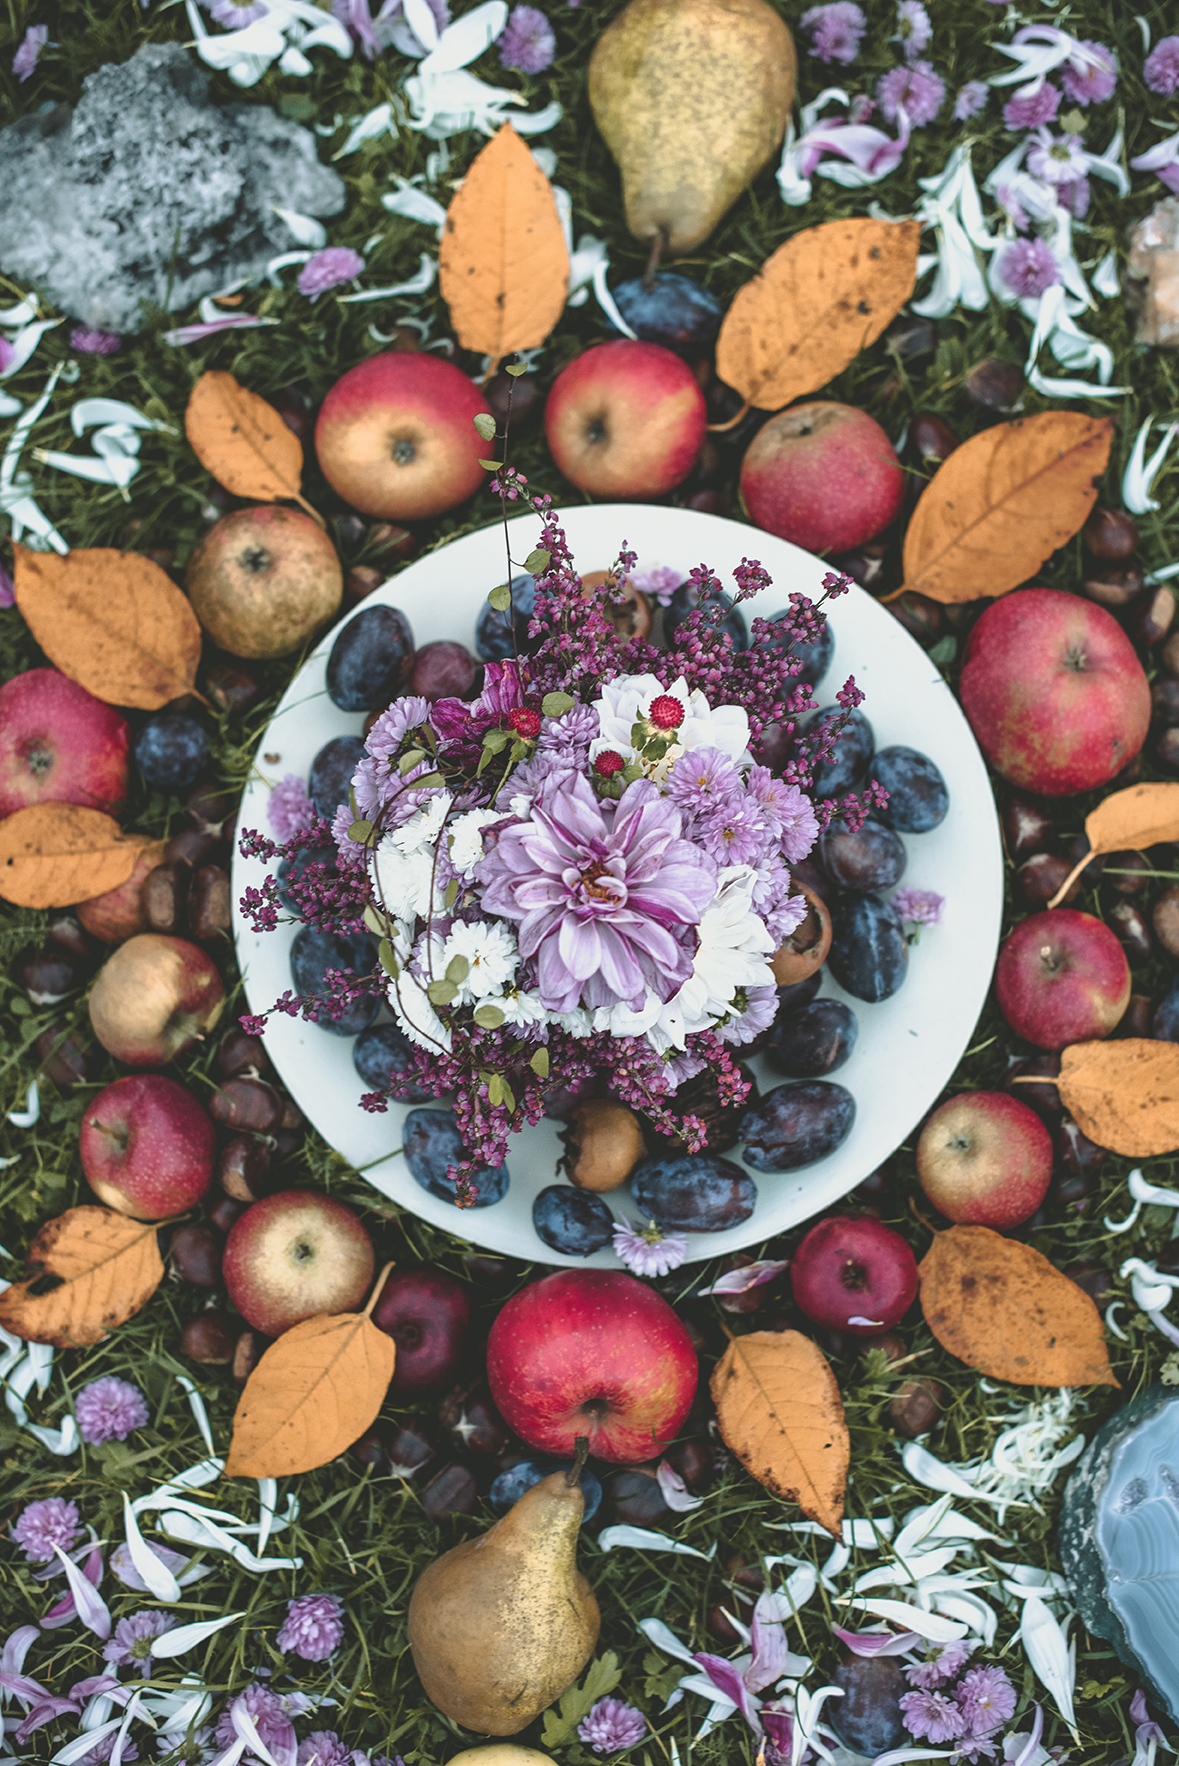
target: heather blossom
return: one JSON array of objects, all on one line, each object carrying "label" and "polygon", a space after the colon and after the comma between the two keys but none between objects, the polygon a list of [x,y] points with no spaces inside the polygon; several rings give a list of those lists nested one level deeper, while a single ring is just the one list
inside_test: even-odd
[{"label": "heather blossom", "polygon": [[301,269],[296,285],[299,293],[314,299],[333,288],[353,280],[363,272],[366,264],[360,254],[347,247],[329,247],[312,254]]},{"label": "heather blossom", "polygon": [[1006,286],[1021,298],[1037,298],[1061,280],[1060,268],[1050,247],[1044,240],[1037,238],[1016,239],[1002,250],[997,263],[997,273]]},{"label": "heather blossom", "polygon": [[122,1440],[135,1430],[145,1426],[149,1420],[149,1411],[140,1388],[112,1375],[91,1382],[82,1388],[77,1397],[75,1412],[78,1429],[83,1441],[91,1445],[110,1440]]},{"label": "heather blossom", "polygon": [[1160,39],[1146,59],[1143,70],[1143,77],[1148,89],[1157,94],[1169,97],[1179,91],[1179,36],[1173,35]]},{"label": "heather blossom", "polygon": [[555,34],[544,13],[534,6],[523,4],[514,6],[497,44],[501,66],[531,75],[539,74],[552,65],[556,50]]},{"label": "heather blossom", "polygon": [[810,53],[825,63],[836,62],[847,65],[856,60],[862,38],[867,28],[867,19],[860,6],[852,0],[833,0],[828,4],[817,5],[804,12],[800,20],[801,28],[811,34]]},{"label": "heather blossom", "polygon": [[892,124],[897,123],[902,111],[911,127],[922,127],[933,121],[939,112],[945,97],[945,83],[928,61],[915,61],[911,64],[895,67],[880,78],[876,86],[876,99],[885,120]]},{"label": "heather blossom", "polygon": [[52,1497],[28,1503],[22,1510],[12,1529],[12,1538],[23,1550],[26,1560],[31,1563],[45,1563],[53,1561],[55,1545],[68,1553],[76,1541],[80,1528],[79,1511],[74,1503],[58,1497]]},{"label": "heather blossom", "polygon": [[327,1594],[310,1594],[292,1599],[288,1604],[286,1619],[276,1638],[277,1648],[292,1653],[307,1661],[323,1661],[328,1659],[338,1647],[344,1636],[343,1605],[336,1597]]}]

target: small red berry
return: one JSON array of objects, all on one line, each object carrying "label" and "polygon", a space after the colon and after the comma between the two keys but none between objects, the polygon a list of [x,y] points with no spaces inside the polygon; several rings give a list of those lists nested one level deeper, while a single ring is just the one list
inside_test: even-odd
[{"label": "small red berry", "polygon": [[541,719],[539,713],[529,708],[517,708],[509,712],[507,720],[510,728],[525,739],[535,739],[541,729]]},{"label": "small red berry", "polygon": [[651,703],[648,714],[649,721],[661,730],[671,730],[679,727],[685,716],[685,707],[676,697],[664,694],[656,697]]},{"label": "small red berry", "polygon": [[621,755],[615,751],[605,751],[598,755],[594,763],[595,772],[603,778],[611,776],[624,769],[626,763]]}]

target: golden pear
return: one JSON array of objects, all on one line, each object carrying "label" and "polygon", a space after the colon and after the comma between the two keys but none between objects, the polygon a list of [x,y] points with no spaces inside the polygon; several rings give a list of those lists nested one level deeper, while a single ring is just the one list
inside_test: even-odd
[{"label": "golden pear", "polygon": [[439,1710],[462,1726],[477,1733],[508,1736],[520,1731],[571,1686],[592,1656],[600,1628],[599,1605],[576,1565],[576,1543],[585,1502],[575,1473],[557,1472],[535,1484],[485,1535],[461,1543],[431,1564],[416,1583],[408,1611],[409,1642],[425,1693]]},{"label": "golden pear", "polygon": [[507,1742],[465,1750],[451,1759],[448,1766],[555,1766],[551,1756],[530,1748]]},{"label": "golden pear", "polygon": [[700,244],[780,147],[794,97],[797,63],[791,32],[766,0],[632,0],[597,41],[589,66],[589,99],[598,126],[621,170],[627,222],[633,235],[644,242],[662,240],[663,249],[681,253]]}]

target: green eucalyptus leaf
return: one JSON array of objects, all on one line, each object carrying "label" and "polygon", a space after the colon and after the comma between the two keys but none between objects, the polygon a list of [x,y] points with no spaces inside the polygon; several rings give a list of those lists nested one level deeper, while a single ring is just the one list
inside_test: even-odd
[{"label": "green eucalyptus leaf", "polygon": [[539,1047],[532,1057],[530,1063],[531,1068],[536,1075],[541,1078],[547,1078],[549,1074],[549,1057],[547,1048]]},{"label": "green eucalyptus leaf", "polygon": [[511,377],[516,378],[524,374],[528,371],[526,364],[514,364],[506,366],[504,371]]},{"label": "green eucalyptus leaf", "polygon": [[496,460],[480,459],[478,463],[483,469],[495,472],[499,470],[503,463]]},{"label": "green eucalyptus leaf", "polygon": [[392,943],[385,937],[379,944],[378,953],[380,965],[385,972],[395,979],[399,976],[400,969]]},{"label": "green eucalyptus leaf", "polygon": [[524,559],[523,568],[526,572],[535,575],[547,569],[551,560],[551,555],[549,551],[542,548],[536,548]]},{"label": "green eucalyptus leaf", "polygon": [[403,755],[398,762],[398,770],[403,776],[425,760],[427,756],[423,748],[415,747]]},{"label": "green eucalyptus leaf", "polygon": [[467,979],[470,969],[469,960],[460,955],[455,955],[447,966],[446,975],[446,980],[460,985]]},{"label": "green eucalyptus leaf", "polygon": [[486,1029],[495,1029],[501,1026],[504,1021],[504,1012],[498,1007],[491,1004],[484,1004],[475,1009],[473,1015],[475,1023]]},{"label": "green eucalyptus leaf", "polygon": [[445,1005],[451,1003],[456,996],[458,990],[455,984],[447,980],[438,980],[429,984],[426,990],[428,999],[435,1005]]},{"label": "green eucalyptus leaf", "polygon": [[510,1112],[514,1111],[515,1107],[515,1100],[514,1095],[506,1079],[502,1077],[500,1082],[501,1090],[501,1100],[505,1108]]},{"label": "green eucalyptus leaf", "polygon": [[444,902],[445,907],[448,911],[453,908],[458,896],[460,886],[459,879],[455,877],[450,880],[445,893]]},{"label": "green eucalyptus leaf", "polygon": [[473,421],[474,426],[479,435],[485,440],[491,440],[495,438],[496,430],[496,424],[494,416],[485,412],[480,412],[474,416]]},{"label": "green eucalyptus leaf", "polygon": [[499,1074],[493,1073],[488,1081],[488,1098],[492,1106],[500,1106],[504,1100],[504,1082]]},{"label": "green eucalyptus leaf", "polygon": [[488,602],[495,611],[505,612],[511,607],[511,592],[509,584],[501,584],[494,588],[488,595]]},{"label": "green eucalyptus leaf", "polygon": [[369,820],[362,819],[353,822],[350,826],[348,832],[350,839],[357,843],[365,843],[373,833],[373,825]]},{"label": "green eucalyptus leaf", "polygon": [[496,754],[502,751],[512,739],[511,732],[501,727],[496,727],[487,731],[483,739],[482,747],[490,754]]},{"label": "green eucalyptus leaf", "polygon": [[558,717],[573,709],[576,702],[570,695],[562,692],[550,692],[543,697],[541,708],[543,715],[550,717]]}]

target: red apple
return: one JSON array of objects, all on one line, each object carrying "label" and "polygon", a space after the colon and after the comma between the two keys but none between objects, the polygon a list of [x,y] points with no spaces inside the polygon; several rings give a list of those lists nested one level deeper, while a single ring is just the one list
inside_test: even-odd
[{"label": "red apple", "polygon": [[141,932],[115,950],[100,971],[88,1000],[92,1027],[100,1043],[111,1054],[130,1065],[146,1067],[161,1065],[189,1048],[215,1026],[224,1005],[224,990],[215,963],[199,946],[178,937]]},{"label": "red apple", "polygon": [[396,522],[438,515],[469,498],[484,483],[485,473],[478,460],[489,455],[490,444],[477,434],[472,419],[490,410],[478,388],[457,367],[429,353],[389,351],[372,357],[346,372],[329,391],[318,417],[314,439],[321,468],[333,489],[360,513]]},{"label": "red apple", "polygon": [[151,871],[164,861],[167,842],[159,841],[145,846],[140,852],[131,875],[125,883],[94,898],[78,903],[75,910],[82,925],[91,935],[107,943],[119,943],[146,929],[148,924],[143,896],[144,883]]},{"label": "red apple", "polygon": [[903,500],[905,479],[894,449],[882,427],[862,409],[825,401],[813,401],[777,414],[758,431],[742,459],[740,493],[753,524],[806,550],[819,553],[846,551],[875,537],[897,517]]},{"label": "red apple", "polygon": [[1115,933],[1098,918],[1072,909],[1062,908],[1031,915],[1009,933],[999,952],[996,970],[996,991],[1001,1011],[1015,1032],[1040,1048],[1058,1051],[1071,1043],[1106,1038],[1121,1020],[1130,997],[1131,981],[1127,957]]},{"label": "red apple", "polygon": [[372,1313],[373,1324],[391,1336],[396,1344],[396,1366],[390,1390],[411,1396],[448,1385],[455,1379],[472,1313],[468,1287],[442,1270],[406,1268],[392,1271]]},{"label": "red apple", "polygon": [[558,376],[551,389],[545,409],[546,438],[555,463],[571,484],[597,498],[633,500],[663,495],[686,477],[700,452],[706,434],[706,408],[703,394],[688,364],[671,351],[657,344],[622,339],[593,346],[572,361]]},{"label": "red apple", "polygon": [[510,1427],[531,1446],[562,1457],[573,1453],[577,1437],[588,1436],[591,1453],[602,1460],[627,1464],[654,1459],[675,1436],[692,1406],[698,1375],[697,1360],[686,1327],[660,1295],[627,1273],[595,1269],[573,1269],[556,1272],[526,1287],[507,1302],[492,1325],[488,1343],[487,1372],[493,1399]]},{"label": "red apple", "polygon": [[1018,786],[1046,795],[1063,795],[1101,787],[1138,755],[1148,732],[1152,698],[1144,671],[1127,636],[1108,611],[1081,597],[1051,589],[1031,588],[1006,595],[987,608],[975,624],[966,647],[960,682],[962,706],[987,759],[1003,777]]},{"label": "red apple", "polygon": [[106,1087],[86,1110],[80,1133],[80,1158],[87,1181],[102,1202],[118,1212],[141,1220],[156,1220],[185,1212],[204,1198],[211,1184],[215,1146],[215,1128],[209,1115],[183,1086],[159,1074],[127,1076]]},{"label": "red apple", "polygon": [[1015,1226],[1031,1217],[1043,1202],[1053,1173],[1053,1145],[1050,1133],[1032,1108],[1008,1094],[995,1092],[967,1092],[950,1099],[932,1113],[921,1132],[916,1153],[917,1173],[927,1196],[945,1217],[956,1223],[978,1224],[998,1229]]},{"label": "red apple", "polygon": [[305,1318],[357,1311],[373,1283],[374,1253],[369,1235],[354,1210],[315,1191],[293,1190],[278,1193],[250,1206],[229,1231],[221,1270],[229,1298],[250,1326],[274,1338]]},{"label": "red apple", "polygon": [[792,1260],[790,1273],[795,1302],[806,1317],[823,1326],[859,1336],[881,1335],[899,1322],[918,1293],[917,1264],[908,1243],[897,1233],[872,1216],[824,1217],[805,1235]]},{"label": "red apple", "polygon": [[105,812],[122,803],[126,796],[130,732],[123,716],[54,668],[33,668],[15,676],[0,687],[0,818],[26,806],[52,801],[71,803]]}]

